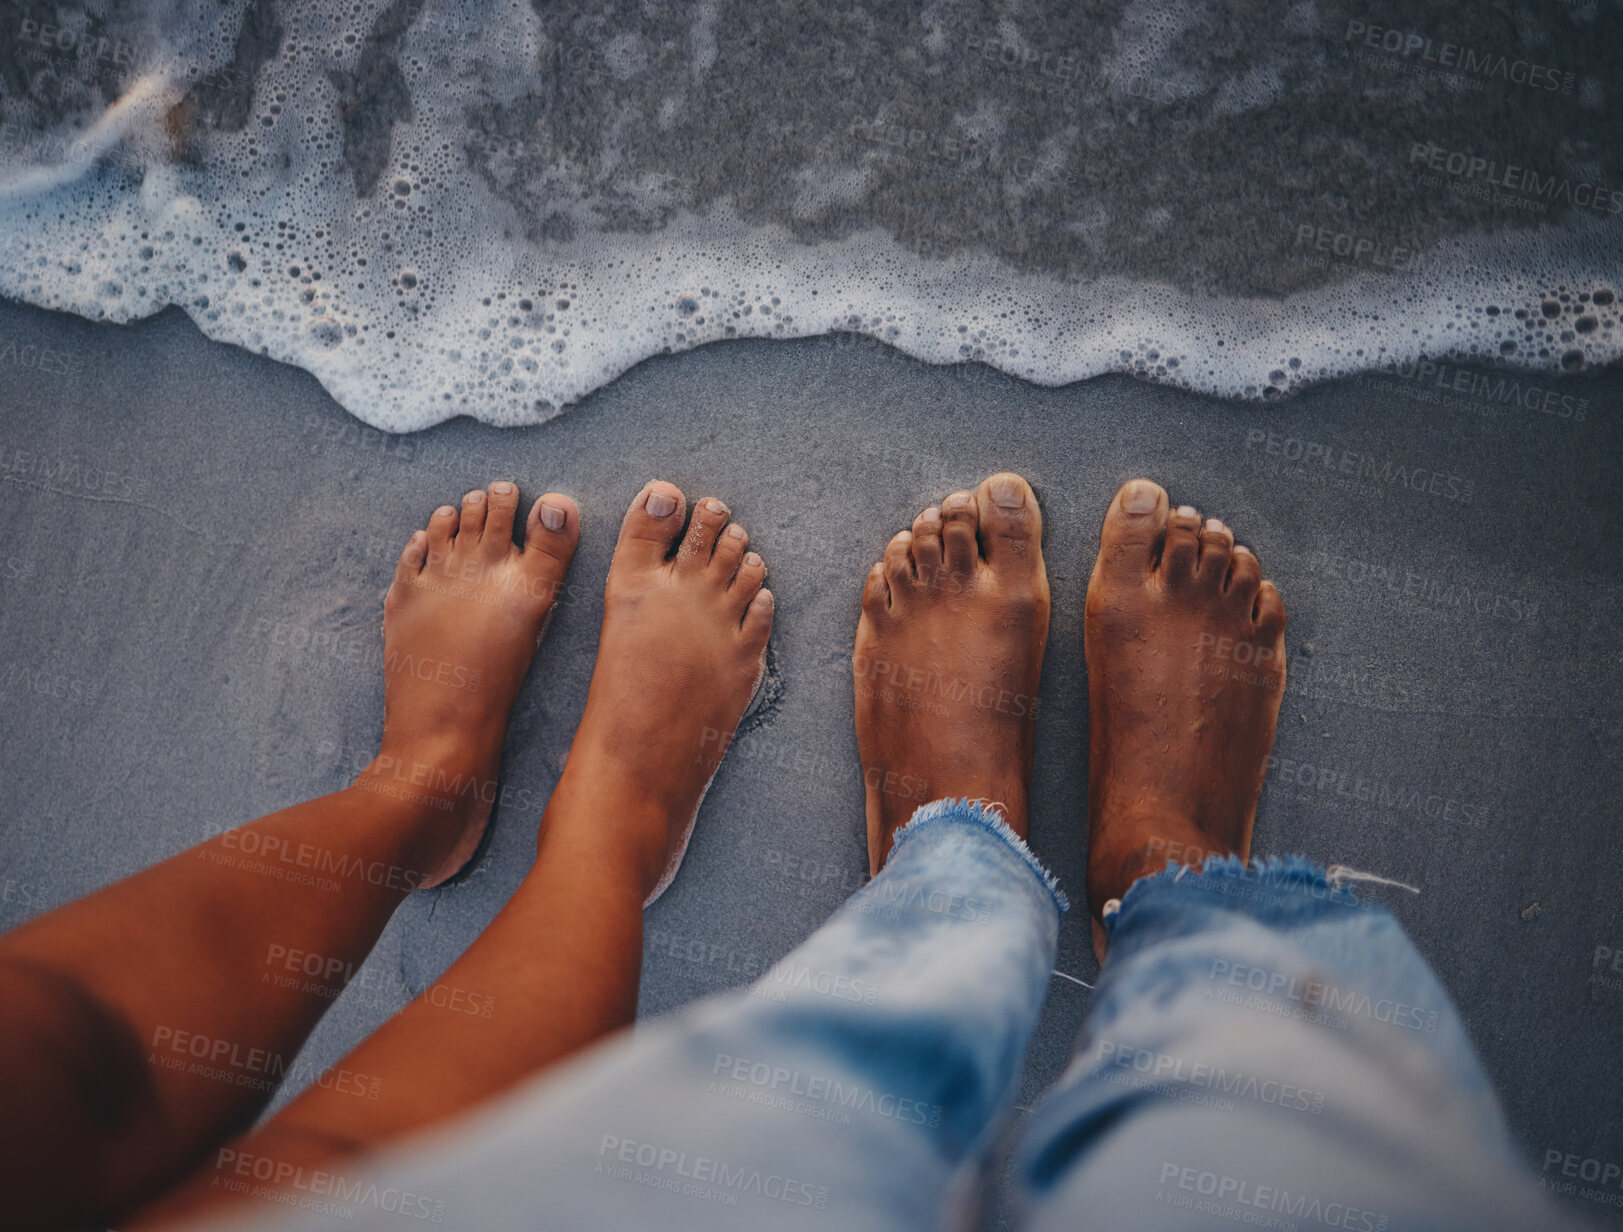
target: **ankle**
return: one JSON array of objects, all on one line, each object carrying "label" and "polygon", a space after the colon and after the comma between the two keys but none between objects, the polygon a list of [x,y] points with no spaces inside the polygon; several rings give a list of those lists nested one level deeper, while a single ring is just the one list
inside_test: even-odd
[{"label": "ankle", "polygon": [[607,876],[615,884],[629,884],[637,889],[639,903],[650,895],[668,866],[671,838],[687,820],[675,816],[670,803],[638,782],[636,775],[625,769],[618,773],[599,763],[586,770],[573,754],[551,798],[542,820],[537,860],[560,858],[579,868],[589,867]]},{"label": "ankle", "polygon": [[1153,806],[1142,806],[1122,812],[1112,812],[1107,808],[1096,810],[1094,816],[1099,819],[1091,828],[1087,875],[1087,894],[1091,912],[1097,919],[1107,901],[1123,898],[1132,884],[1142,877],[1161,873],[1170,862],[1199,868],[1209,857],[1246,854],[1235,846],[1217,841],[1195,822],[1177,812]]}]

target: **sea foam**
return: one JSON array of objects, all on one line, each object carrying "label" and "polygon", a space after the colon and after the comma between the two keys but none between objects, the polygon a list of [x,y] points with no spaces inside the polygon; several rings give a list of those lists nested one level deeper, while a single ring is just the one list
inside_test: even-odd
[{"label": "sea foam", "polygon": [[[207,335],[310,370],[348,410],[378,428],[406,432],[461,414],[502,426],[541,422],[646,357],[732,338],[862,332],[931,363],[980,362],[1045,385],[1118,371],[1223,397],[1273,397],[1309,382],[1429,356],[1473,357],[1549,372],[1611,363],[1623,344],[1616,294],[1619,214],[1568,209],[1544,226],[1468,226],[1392,254],[1391,241],[1294,213],[1271,223],[1276,248],[1327,273],[1285,294],[1237,294],[1018,254],[963,227],[954,244],[920,243],[867,204],[874,195],[952,164],[949,185],[996,186],[1018,226],[1023,202],[1038,199],[1074,233],[1119,202],[1078,182],[1077,116],[1062,110],[1040,122],[1044,137],[1021,148],[995,105],[949,108],[952,143],[880,117],[845,126],[802,162],[755,169],[785,190],[783,210],[763,209],[747,182],[706,197],[676,175],[655,173],[648,145],[691,124],[738,14],[719,2],[693,6],[652,38],[635,21],[561,37],[519,0],[474,3],[244,4],[194,4],[159,19],[95,5],[71,29],[25,28],[57,75],[79,73],[80,91],[61,90],[54,115],[34,101],[5,100],[8,142],[0,147],[0,293],[45,307],[125,323],[178,304]],[[1157,108],[1206,97],[1202,124],[1221,125],[1278,103],[1289,64],[1260,63],[1225,81],[1203,80],[1164,63],[1190,18],[1175,7],[1133,4],[1095,74],[1073,73],[1078,106]],[[1022,47],[1025,37],[1009,18],[981,38],[924,22],[909,53],[925,65],[957,48]],[[572,151],[564,138],[579,81],[594,81],[591,150]],[[1441,197],[1454,151],[1397,142],[1392,164],[1438,165]],[[1165,97],[1145,102],[1123,85],[1153,71]],[[85,47],[133,50],[87,66]]]}]

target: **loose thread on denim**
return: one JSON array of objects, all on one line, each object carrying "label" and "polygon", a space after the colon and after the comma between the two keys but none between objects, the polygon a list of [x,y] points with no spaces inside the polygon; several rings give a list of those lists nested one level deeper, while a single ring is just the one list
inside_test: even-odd
[{"label": "loose thread on denim", "polygon": [[1091,991],[1096,986],[1061,971],[1055,969],[1051,971],[1051,975],[1061,978]]},{"label": "loose thread on denim", "polygon": [[1357,870],[1349,866],[1337,864],[1329,867],[1326,873],[1326,882],[1336,889],[1344,889],[1347,882],[1374,884],[1403,889],[1418,896],[1422,892],[1419,888],[1400,881]]},{"label": "loose thread on denim", "polygon": [[966,798],[944,798],[918,808],[906,824],[895,833],[892,845],[892,854],[920,828],[946,820],[959,820],[982,828],[1000,839],[1013,850],[1040,880],[1062,913],[1069,910],[1069,898],[1059,889],[1058,878],[1046,868],[1024,840],[1013,831],[999,811],[1004,807],[996,802]]}]

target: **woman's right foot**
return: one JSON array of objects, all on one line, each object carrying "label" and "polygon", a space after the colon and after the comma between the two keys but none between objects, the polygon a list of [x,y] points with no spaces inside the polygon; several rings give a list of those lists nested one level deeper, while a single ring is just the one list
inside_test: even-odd
[{"label": "woman's right foot", "polygon": [[[548,812],[550,816],[592,818],[596,833],[561,837],[591,844],[588,858],[613,860],[644,902],[673,877],[702,797],[760,680],[773,616],[773,595],[763,588],[766,568],[723,503],[713,497],[698,502],[684,532],[686,500],[676,486],[656,480],[643,487],[626,514],[605,588],[605,609],[597,660],[584,713]],[[543,845],[551,832],[543,825]]]},{"label": "woman's right foot", "polygon": [[1252,828],[1285,684],[1285,607],[1273,583],[1263,580],[1259,561],[1217,518],[1203,522],[1192,507],[1170,510],[1166,491],[1142,478],[1125,484],[1109,507],[1086,600],[1085,637],[1090,706],[1088,898],[1095,922],[1095,947],[1103,957],[1102,909],[1141,876],[1162,870],[1168,858],[1196,865],[1210,855],[1249,857]]}]

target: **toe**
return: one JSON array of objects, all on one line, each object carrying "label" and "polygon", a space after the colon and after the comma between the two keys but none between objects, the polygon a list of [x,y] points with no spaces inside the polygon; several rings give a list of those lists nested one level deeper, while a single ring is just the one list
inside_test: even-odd
[{"label": "toe", "polygon": [[889,590],[885,579],[883,563],[876,562],[870,569],[865,581],[862,597],[862,607],[865,614],[871,619],[877,619],[888,613],[890,604]]},{"label": "toe", "polygon": [[427,530],[429,556],[427,561],[430,565],[443,561],[450,549],[458,526],[458,510],[452,505],[443,505],[437,509],[431,517]]},{"label": "toe", "polygon": [[1232,532],[1220,519],[1208,518],[1199,534],[1200,551],[1197,574],[1203,584],[1220,588],[1227,577],[1234,540]]},{"label": "toe", "polygon": [[710,569],[722,583],[730,581],[736,573],[749,541],[746,529],[737,523],[729,523],[718,536],[711,558]]},{"label": "toe", "polygon": [[1199,555],[1199,533],[1201,522],[1198,511],[1188,505],[1177,508],[1168,515],[1159,571],[1167,584],[1174,585],[1188,582],[1195,577]]},{"label": "toe", "polygon": [[980,484],[976,494],[981,555],[996,569],[1028,572],[1041,568],[1041,515],[1036,494],[1021,476],[1011,473],[1000,473],[989,477]]},{"label": "toe", "polygon": [[728,590],[728,595],[736,614],[741,617],[745,609],[761,589],[766,575],[765,562],[759,554],[752,551],[745,554]]},{"label": "toe", "polygon": [[395,577],[397,581],[408,583],[417,577],[426,562],[429,538],[427,532],[417,531],[411,536],[398,559]]},{"label": "toe", "polygon": [[883,561],[885,578],[890,590],[893,608],[913,590],[916,581],[911,553],[912,536],[910,530],[897,533],[887,545]]},{"label": "toe", "polygon": [[1252,611],[1254,602],[1262,580],[1260,561],[1248,547],[1236,544],[1232,551],[1229,576],[1225,591],[1231,601],[1248,613]]},{"label": "toe", "polygon": [[1264,579],[1260,584],[1255,602],[1254,619],[1260,632],[1267,636],[1276,637],[1282,634],[1286,626],[1286,613],[1282,598],[1272,582]]},{"label": "toe", "polygon": [[1128,482],[1118,491],[1107,512],[1102,532],[1098,569],[1108,578],[1125,582],[1141,582],[1151,571],[1163,535],[1169,503],[1165,490],[1150,480],[1136,479]]},{"label": "toe", "polygon": [[486,555],[496,560],[504,556],[513,548],[513,529],[518,503],[518,488],[510,481],[497,481],[489,486],[484,503],[486,510],[481,545]]},{"label": "toe", "polygon": [[702,569],[709,564],[718,538],[730,517],[728,507],[716,497],[706,497],[695,506],[688,528],[678,552],[677,564],[686,569]]},{"label": "toe", "polygon": [[979,552],[977,537],[979,516],[974,493],[959,492],[948,496],[942,505],[942,534],[944,546],[944,562],[948,571],[957,574],[972,574]]},{"label": "toe", "polygon": [[921,585],[928,587],[936,584],[943,566],[943,546],[941,513],[939,507],[931,506],[919,514],[914,520],[911,533],[913,537],[911,549],[916,574]]},{"label": "toe", "polygon": [[616,555],[643,565],[662,564],[683,527],[685,499],[678,487],[663,481],[651,481],[634,499],[622,524]]},{"label": "toe", "polygon": [[457,532],[458,538],[465,541],[463,550],[477,543],[485,524],[487,512],[487,498],[483,489],[469,491],[462,500],[459,526]]},{"label": "toe", "polygon": [[774,598],[771,590],[761,589],[755,595],[745,610],[741,628],[743,637],[748,645],[758,653],[764,652],[772,624],[774,609]]},{"label": "toe", "polygon": [[525,560],[560,576],[572,558],[578,545],[580,530],[580,515],[574,500],[553,491],[540,496],[533,505],[527,520],[523,555]]}]

